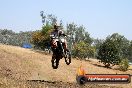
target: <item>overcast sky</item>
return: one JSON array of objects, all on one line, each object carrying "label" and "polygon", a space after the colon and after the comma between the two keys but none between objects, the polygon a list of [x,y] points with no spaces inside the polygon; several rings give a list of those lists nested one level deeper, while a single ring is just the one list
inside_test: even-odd
[{"label": "overcast sky", "polygon": [[42,25],[41,21],[40,12],[42,10],[46,12],[46,14],[53,14],[57,16],[60,21],[62,19],[64,24],[74,22],[79,25],[84,25],[85,28],[86,26],[86,31],[88,31],[89,32],[91,37],[95,38],[99,38],[103,39],[109,35],[113,33],[118,33],[125,36],[127,39],[132,40],[132,0],[1,0],[0,3],[0,29],[8,29],[12,30],[16,32],[23,31],[28,31],[40,29]]}]

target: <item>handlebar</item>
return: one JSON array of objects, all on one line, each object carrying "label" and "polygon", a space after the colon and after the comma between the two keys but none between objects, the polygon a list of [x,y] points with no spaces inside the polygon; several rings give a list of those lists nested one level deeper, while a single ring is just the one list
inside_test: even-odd
[{"label": "handlebar", "polygon": [[58,39],[58,36],[51,35],[49,36],[53,39]]},{"label": "handlebar", "polygon": [[49,36],[54,39],[56,38],[57,40],[58,38],[64,36],[62,37],[67,37],[67,35],[63,34],[61,35],[63,36],[56,36],[52,34]]}]

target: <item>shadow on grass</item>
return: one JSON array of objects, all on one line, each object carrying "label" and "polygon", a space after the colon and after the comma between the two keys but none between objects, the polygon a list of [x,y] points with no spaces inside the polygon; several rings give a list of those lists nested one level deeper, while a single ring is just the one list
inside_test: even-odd
[{"label": "shadow on grass", "polygon": [[98,67],[108,68],[106,69],[113,69],[110,67],[108,67],[97,64],[91,64]]}]

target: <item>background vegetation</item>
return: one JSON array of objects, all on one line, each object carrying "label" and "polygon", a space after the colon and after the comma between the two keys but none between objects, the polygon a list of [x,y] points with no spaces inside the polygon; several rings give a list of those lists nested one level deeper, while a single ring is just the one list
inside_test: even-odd
[{"label": "background vegetation", "polygon": [[81,59],[84,59],[92,57],[92,58],[96,58],[101,62],[107,67],[118,65],[122,68],[125,69],[129,67],[127,61],[132,61],[132,41],[129,40],[124,37],[124,36],[117,33],[111,34],[113,35],[108,35],[105,40],[91,38],[89,33],[88,33],[83,25],[79,26],[74,23],[68,23],[64,28],[63,23],[64,22],[58,20],[56,16],[52,15],[53,14],[47,15],[41,14],[43,24],[41,29],[34,31],[22,32],[16,33],[11,30],[4,29],[0,29],[0,43],[17,46],[21,46],[25,43],[27,43],[31,44],[34,48],[43,50],[46,48],[50,49],[50,42],[49,44],[50,39],[49,35],[50,33],[53,29],[53,24],[57,22],[60,22],[60,24],[62,28],[67,35],[68,47],[71,51],[73,57],[77,57]]}]

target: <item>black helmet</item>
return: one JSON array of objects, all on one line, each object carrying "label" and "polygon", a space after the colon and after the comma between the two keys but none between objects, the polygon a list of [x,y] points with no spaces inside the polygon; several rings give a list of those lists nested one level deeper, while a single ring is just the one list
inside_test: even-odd
[{"label": "black helmet", "polygon": [[61,27],[56,24],[54,24],[54,29],[57,30],[58,30],[58,27]]},{"label": "black helmet", "polygon": [[55,23],[54,28],[54,29],[58,29],[57,25]]}]

